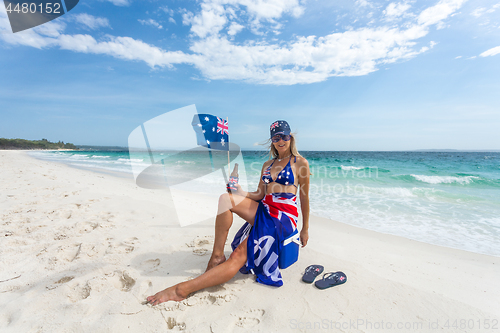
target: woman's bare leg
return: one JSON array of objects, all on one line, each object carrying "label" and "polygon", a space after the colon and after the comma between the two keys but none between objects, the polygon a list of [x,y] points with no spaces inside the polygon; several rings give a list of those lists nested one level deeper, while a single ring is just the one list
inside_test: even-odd
[{"label": "woman's bare leg", "polygon": [[226,260],[224,253],[224,248],[228,233],[233,221],[233,213],[235,213],[248,222],[253,225],[258,205],[258,202],[255,201],[248,198],[237,198],[240,202],[233,207],[230,198],[231,194],[225,193],[219,197],[218,213],[215,224],[215,237],[213,251],[206,270],[207,271],[220,264]]},{"label": "woman's bare leg", "polygon": [[224,248],[228,233],[233,221],[233,213],[229,210],[224,212],[217,215],[215,225],[215,236],[213,249],[211,257],[207,266],[206,271],[207,271],[218,265],[222,263],[226,260],[224,253]]},{"label": "woman's bare leg", "polygon": [[155,305],[168,301],[181,301],[186,298],[189,294],[202,289],[224,283],[230,280],[246,262],[247,258],[247,239],[245,239],[231,255],[228,260],[224,262],[194,279],[177,284],[147,298],[147,300],[150,304]]}]

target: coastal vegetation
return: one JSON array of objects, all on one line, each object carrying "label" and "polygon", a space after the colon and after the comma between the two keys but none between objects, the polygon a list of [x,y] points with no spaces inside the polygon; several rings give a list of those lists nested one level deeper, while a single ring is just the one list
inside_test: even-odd
[{"label": "coastal vegetation", "polygon": [[78,149],[75,145],[71,143],[65,143],[62,141],[56,142],[58,143],[48,141],[47,139],[35,140],[16,139],[12,139],[0,138],[0,149],[45,149],[49,150],[58,149]]}]

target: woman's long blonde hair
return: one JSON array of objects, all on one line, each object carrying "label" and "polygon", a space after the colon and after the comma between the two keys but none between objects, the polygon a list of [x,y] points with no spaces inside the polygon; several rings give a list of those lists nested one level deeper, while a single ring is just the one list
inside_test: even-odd
[{"label": "woman's long blonde hair", "polygon": [[[292,156],[297,156],[295,157],[301,156],[298,151],[296,147],[296,142],[295,135],[294,133],[290,133],[291,138],[290,141],[290,149]],[[279,155],[270,138],[267,142],[269,145],[269,153],[270,159],[273,159],[278,157]]]}]

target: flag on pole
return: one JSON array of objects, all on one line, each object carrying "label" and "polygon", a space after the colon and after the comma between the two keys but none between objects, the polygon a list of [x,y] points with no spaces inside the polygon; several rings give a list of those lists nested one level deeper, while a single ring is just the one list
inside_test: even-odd
[{"label": "flag on pole", "polygon": [[192,121],[192,126],[196,133],[198,145],[217,150],[224,150],[229,151],[229,144],[228,121],[213,115],[207,114],[195,114]]},{"label": "flag on pole", "polygon": [[[228,121],[213,115],[207,114],[194,114],[192,122],[192,126],[196,133],[198,145],[209,148],[209,153],[212,169],[214,169],[214,165],[212,155],[212,149],[216,150],[227,151],[228,157],[228,173],[230,173],[229,166],[229,142]],[[226,184],[228,184],[228,178],[224,169],[222,166],[221,170]],[[233,208],[235,206],[233,197],[230,196]]]}]

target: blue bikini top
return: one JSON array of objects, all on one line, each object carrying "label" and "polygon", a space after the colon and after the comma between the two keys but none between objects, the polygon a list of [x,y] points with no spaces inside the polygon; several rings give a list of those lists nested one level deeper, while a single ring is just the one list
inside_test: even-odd
[{"label": "blue bikini top", "polygon": [[[268,184],[274,182],[284,185],[292,185],[296,187],[297,187],[294,183],[294,177],[290,162],[291,160],[291,156],[289,160],[289,161],[282,171],[280,172],[279,173],[276,180],[273,180],[271,176],[271,168],[274,163],[276,159],[267,167],[263,173],[262,179],[265,184]],[[295,163],[296,161],[296,155],[294,161]]]}]

